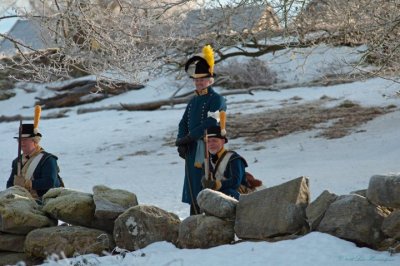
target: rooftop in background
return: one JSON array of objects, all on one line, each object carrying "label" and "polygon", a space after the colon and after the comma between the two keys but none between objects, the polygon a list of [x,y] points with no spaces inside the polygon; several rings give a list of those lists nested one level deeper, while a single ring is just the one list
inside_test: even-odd
[{"label": "rooftop in background", "polygon": [[[0,20],[0,33],[3,34],[7,33],[14,25],[18,19],[19,18],[11,18],[4,20]],[[1,40],[2,40],[1,36],[0,39]]]},{"label": "rooftop in background", "polygon": [[[33,21],[29,20],[17,20],[8,33],[8,36],[34,49],[41,49],[48,48],[51,41],[49,34],[42,31],[40,26],[38,22]],[[2,39],[0,42],[0,55],[7,56],[11,56],[16,54],[17,50],[13,42],[7,39]],[[30,52],[31,50],[23,46],[19,46],[19,49],[24,52]]]},{"label": "rooftop in background", "polygon": [[270,6],[266,6],[263,8],[257,7],[243,7],[232,9],[226,9],[224,12],[220,9],[198,9],[190,11],[182,24],[182,30],[190,36],[195,36],[201,33],[212,32],[219,34],[229,34],[233,32],[244,32],[248,31],[255,32],[268,28],[272,31],[279,29],[279,20],[274,11]]}]

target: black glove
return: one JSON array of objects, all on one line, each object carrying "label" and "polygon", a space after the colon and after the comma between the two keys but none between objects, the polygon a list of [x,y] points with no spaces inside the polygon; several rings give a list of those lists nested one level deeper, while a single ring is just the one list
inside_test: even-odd
[{"label": "black glove", "polygon": [[179,146],[178,146],[177,150],[179,155],[182,159],[186,159],[187,152],[188,148],[187,145],[181,145]]},{"label": "black glove", "polygon": [[182,138],[177,139],[175,143],[176,146],[186,145],[194,141],[194,139],[189,135],[186,136]]},{"label": "black glove", "polygon": [[201,181],[203,188],[207,188],[215,190],[219,190],[221,187],[222,186],[221,181],[212,179],[207,179],[203,176],[201,180]]}]

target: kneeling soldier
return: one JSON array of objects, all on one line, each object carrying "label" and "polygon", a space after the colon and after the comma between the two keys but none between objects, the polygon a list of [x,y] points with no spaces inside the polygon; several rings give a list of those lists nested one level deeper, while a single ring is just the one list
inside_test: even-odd
[{"label": "kneeling soldier", "polygon": [[20,124],[19,136],[15,137],[19,143],[18,156],[12,163],[12,170],[9,178],[7,182],[7,188],[14,186],[20,186],[25,188],[30,192],[34,199],[40,202],[42,197],[50,188],[59,187],[62,185],[58,175],[59,169],[57,163],[57,157],[47,152],[40,146],[40,142],[42,135],[38,131],[38,124],[40,117],[40,107],[36,105],[35,112],[34,124]]},{"label": "kneeling soldier", "polygon": [[221,128],[218,126],[208,128],[207,133],[207,138],[208,136],[207,147],[210,155],[209,158],[209,162],[211,177],[207,179],[203,177],[202,182],[203,188],[208,188],[222,192],[227,195],[231,196],[238,199],[240,194],[238,191],[241,185],[246,183],[246,177],[245,167],[247,167],[247,163],[244,158],[234,151],[229,151],[224,148],[224,144],[229,140],[221,134]]}]

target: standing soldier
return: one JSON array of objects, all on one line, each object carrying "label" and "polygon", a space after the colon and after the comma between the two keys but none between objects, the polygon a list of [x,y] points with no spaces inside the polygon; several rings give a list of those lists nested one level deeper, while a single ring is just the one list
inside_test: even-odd
[{"label": "standing soldier", "polygon": [[50,188],[59,187],[62,185],[58,175],[59,169],[57,163],[57,157],[45,151],[39,144],[42,136],[38,130],[38,126],[41,111],[40,106],[36,106],[35,109],[34,124],[20,124],[19,136],[15,138],[19,141],[18,157],[12,162],[12,170],[6,186],[8,188],[12,186],[20,186],[25,188],[30,192],[34,199],[40,203],[42,197]]},{"label": "standing soldier", "polygon": [[[185,70],[194,81],[195,87],[195,96],[190,100],[180,121],[176,145],[178,149],[179,156],[185,159],[185,175],[182,199],[183,202],[190,204],[190,215],[199,214],[199,208],[196,202],[196,197],[202,188],[201,179],[204,174],[203,166],[204,158],[204,143],[202,138],[207,127],[219,125],[216,119],[208,116],[208,112],[226,111],[226,106],[225,99],[211,88],[214,81],[214,55],[211,46],[208,45],[203,48],[201,55],[197,55],[189,59],[185,66]],[[189,68],[194,65],[194,73],[190,74]]]}]

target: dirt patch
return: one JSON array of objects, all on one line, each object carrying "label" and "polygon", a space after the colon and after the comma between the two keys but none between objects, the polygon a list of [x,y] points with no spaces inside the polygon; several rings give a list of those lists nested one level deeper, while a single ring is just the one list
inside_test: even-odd
[{"label": "dirt patch", "polygon": [[229,138],[233,139],[242,137],[249,142],[258,142],[279,137],[285,136],[292,133],[306,131],[316,129],[321,129],[315,137],[322,137],[328,139],[340,138],[357,131],[357,127],[379,116],[395,110],[397,106],[377,107],[363,107],[356,103],[346,100],[337,106],[330,108],[323,107],[323,104],[330,99],[321,99],[317,101],[305,104],[300,104],[253,114],[232,114],[227,116],[227,129]]}]

